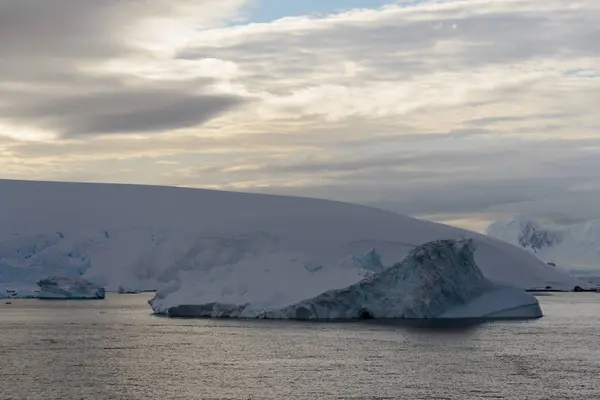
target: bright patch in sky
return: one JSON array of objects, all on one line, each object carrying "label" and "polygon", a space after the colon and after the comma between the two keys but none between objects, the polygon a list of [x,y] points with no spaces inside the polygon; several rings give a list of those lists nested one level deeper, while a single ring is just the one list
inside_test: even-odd
[{"label": "bright patch in sky", "polygon": [[259,0],[257,4],[251,10],[250,20],[257,22],[265,22],[287,17],[307,15],[325,15],[344,10],[359,8],[378,8],[388,4],[393,4],[398,2],[391,0]]}]

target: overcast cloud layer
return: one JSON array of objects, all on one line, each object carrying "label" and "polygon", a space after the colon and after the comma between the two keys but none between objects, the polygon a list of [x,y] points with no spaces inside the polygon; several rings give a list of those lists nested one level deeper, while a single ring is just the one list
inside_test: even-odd
[{"label": "overcast cloud layer", "polygon": [[483,230],[485,221],[524,212],[566,223],[600,217],[600,45],[600,2],[593,0],[570,1],[496,0],[392,2],[384,8],[349,10],[322,17],[292,17],[266,23],[252,23],[247,14],[258,0],[129,0],[0,0],[0,166],[3,178],[119,182],[176,185],[313,196],[372,204],[405,213]]}]

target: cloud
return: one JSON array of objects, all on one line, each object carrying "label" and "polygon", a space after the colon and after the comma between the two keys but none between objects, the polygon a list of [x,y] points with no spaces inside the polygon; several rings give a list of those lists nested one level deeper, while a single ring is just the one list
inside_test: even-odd
[{"label": "cloud", "polygon": [[243,102],[242,98],[232,95],[196,94],[189,90],[182,89],[178,90],[154,86],[149,88],[120,88],[116,86],[109,91],[78,95],[42,96],[32,100],[25,99],[22,104],[18,103],[4,111],[4,115],[12,121],[25,123],[32,122],[68,136],[94,134],[145,133],[159,131],[166,131],[199,125],[219,114]]},{"label": "cloud", "polygon": [[600,3],[593,0],[539,2],[532,0],[462,0],[395,3],[376,9],[351,10],[320,17],[292,17],[260,24],[244,20],[244,9],[250,2],[235,0],[179,1],[58,0],[50,2],[0,0],[0,28],[2,61],[0,73],[0,166],[7,177],[23,178],[139,182],[317,196],[371,204],[414,215],[448,221],[480,221],[522,212],[547,214],[561,220],[600,217],[597,205],[600,135],[600,119],[595,107],[600,101]]},{"label": "cloud", "polygon": [[[502,112],[510,114],[510,118],[525,118],[538,112],[544,114],[569,113],[569,119],[575,120],[587,111],[587,107],[563,107],[554,111],[558,104],[553,98],[559,90],[571,100],[579,101],[582,89],[576,79],[569,80],[566,73],[575,65],[590,67],[597,62],[599,32],[590,18],[600,10],[593,2],[580,2],[576,5],[553,1],[541,11],[532,1],[486,2],[455,1],[442,3],[427,2],[410,7],[392,6],[378,10],[353,11],[321,19],[305,17],[291,18],[267,24],[253,24],[204,32],[179,55],[185,59],[196,59],[210,55],[230,60],[242,66],[249,86],[260,87],[265,100],[260,109],[260,116],[268,120],[323,118],[329,122],[357,116],[363,118],[404,117],[421,130],[439,130],[441,126],[422,119],[429,113],[436,122],[437,115],[447,110],[461,109],[455,116],[440,118],[454,130],[468,119],[491,118]],[[592,80],[588,97],[599,83]]]},{"label": "cloud", "polygon": [[[225,80],[218,75],[208,76],[200,70],[192,74],[168,55],[199,26],[218,26],[220,19],[234,15],[244,1],[238,0],[192,2],[182,1],[174,4],[165,0],[127,1],[56,0],[52,2],[0,0],[0,51],[3,59],[0,65],[0,99],[0,126],[6,126],[0,133],[18,139],[23,136],[40,138],[94,134],[137,133],[159,132],[199,125],[245,101],[245,97],[218,87]],[[143,65],[151,70],[144,75],[135,70],[134,65]],[[170,73],[161,74],[160,68],[170,69]],[[115,63],[121,68],[112,68]]]}]

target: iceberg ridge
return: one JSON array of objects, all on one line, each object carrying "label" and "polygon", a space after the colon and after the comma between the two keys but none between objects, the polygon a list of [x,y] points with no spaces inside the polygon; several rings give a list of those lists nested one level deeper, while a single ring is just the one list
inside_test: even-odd
[{"label": "iceberg ridge", "polygon": [[177,317],[248,318],[318,320],[383,319],[477,318],[535,318],[543,316],[538,301],[531,295],[520,289],[495,284],[483,276],[474,259],[475,248],[472,240],[439,240],[422,245],[411,251],[402,262],[342,289],[329,290],[315,297],[280,308],[274,309],[249,303],[243,304],[227,304],[216,301],[202,304],[183,304],[169,307],[165,309],[161,308],[161,299],[156,297],[149,302],[156,313]]}]

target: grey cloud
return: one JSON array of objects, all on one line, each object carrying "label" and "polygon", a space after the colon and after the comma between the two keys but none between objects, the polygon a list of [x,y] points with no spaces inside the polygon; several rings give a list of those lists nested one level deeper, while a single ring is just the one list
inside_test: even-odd
[{"label": "grey cloud", "polygon": [[123,46],[116,40],[122,32],[123,24],[129,16],[118,7],[120,2],[116,0],[105,0],[101,2],[92,0],[55,0],[51,1],[25,0],[0,0],[0,52],[5,56],[25,56],[31,59],[32,54],[38,57],[45,55],[57,58],[75,55],[79,57],[87,55],[96,57],[114,53]]},{"label": "grey cloud", "polygon": [[534,114],[518,116],[508,116],[510,115],[502,116],[488,117],[471,119],[464,122],[465,125],[478,127],[481,126],[486,126],[497,123],[510,122],[530,122],[534,120],[545,120],[547,121],[560,119],[572,116],[574,114],[564,113],[557,113],[555,114]]},{"label": "grey cloud", "polygon": [[[425,134],[416,132],[412,128],[398,124],[386,124],[385,120],[369,121],[350,119],[337,126],[323,125],[320,121],[306,122],[304,131],[288,131],[278,124],[279,131],[254,133],[248,135],[222,136],[193,136],[179,135],[157,136],[150,142],[124,138],[114,141],[105,135],[105,139],[91,142],[77,140],[42,143],[32,142],[16,143],[11,147],[17,155],[27,158],[44,158],[61,153],[62,160],[67,155],[72,158],[81,157],[88,159],[93,156],[102,158],[103,154],[109,157],[119,156],[140,157],[153,153],[158,147],[163,155],[185,154],[191,151],[196,154],[213,151],[233,153],[242,152],[249,155],[258,154],[257,163],[262,164],[267,162],[269,153],[277,153],[283,148],[295,155],[289,159],[294,160],[305,152],[312,154],[334,153],[348,160],[367,158],[373,161],[369,156],[370,152],[379,148],[400,148],[393,160],[406,156],[401,148],[411,147],[433,143],[455,142],[462,139],[474,138],[481,135],[488,135],[493,132],[483,129],[466,129]],[[223,167],[215,166],[213,172],[219,172],[234,165],[234,161],[223,156]],[[242,165],[247,160],[241,160]]]},{"label": "grey cloud", "polygon": [[125,56],[130,57],[145,53],[142,49],[131,45],[127,35],[139,20],[149,16],[169,16],[170,7],[177,7],[166,0],[57,0],[49,1],[27,0],[0,0],[0,53],[3,57],[0,66],[0,123],[7,122],[22,128],[46,129],[64,136],[122,133],[153,132],[196,126],[246,101],[240,96],[214,93],[211,88],[218,79],[191,79],[178,84],[164,80],[146,81],[115,72],[90,72],[90,67]]},{"label": "grey cloud", "polygon": [[[581,194],[569,192],[568,187],[575,182],[572,178],[555,179],[542,177],[519,180],[509,180],[487,179],[481,175],[477,180],[469,179],[450,173],[446,174],[441,182],[437,179],[427,181],[433,174],[424,172],[419,177],[406,180],[402,173],[391,174],[387,173],[387,182],[378,181],[376,176],[370,176],[376,181],[348,186],[339,183],[305,188],[270,188],[268,192],[295,195],[306,195],[341,200],[352,198],[356,201],[372,206],[414,216],[424,216],[440,214],[453,215],[462,215],[490,213],[507,216],[519,213],[525,213],[536,216],[545,216],[565,214],[580,220],[587,220],[600,217],[600,208],[597,201],[598,192]],[[381,200],[373,200],[373,194],[379,196]],[[395,178],[396,184],[389,182]],[[577,179],[576,182],[586,181]],[[579,200],[573,201],[574,196]]]},{"label": "grey cloud", "polygon": [[[242,43],[220,44],[216,46],[193,46],[182,51],[178,57],[190,59],[212,56],[233,60],[249,66],[269,59],[269,75],[262,75],[263,70],[256,70],[254,78],[260,80],[272,78],[274,73],[283,76],[300,66],[312,66],[311,72],[330,67],[332,62],[346,58],[355,59],[369,71],[360,75],[361,79],[391,80],[444,70],[449,71],[495,64],[506,64],[552,56],[566,59],[577,55],[587,55],[600,51],[600,29],[591,23],[575,29],[581,22],[581,10],[570,10],[566,7],[561,10],[544,10],[520,13],[509,11],[486,14],[473,14],[467,17],[447,12],[433,12],[431,20],[412,21],[399,14],[386,20],[333,24],[326,29],[302,30],[295,32],[270,32],[265,34],[249,33]],[[448,43],[455,45],[451,52],[442,52],[436,47]]]},{"label": "grey cloud", "polygon": [[16,121],[32,121],[36,124],[60,131],[69,136],[137,132],[149,132],[188,127],[198,125],[226,110],[241,103],[242,99],[236,96],[195,94],[171,89],[147,88],[128,91],[122,90],[113,92],[61,97],[54,99],[50,98],[30,102],[5,111],[6,117]]},{"label": "grey cloud", "polygon": [[[227,167],[220,169],[231,175],[297,176],[314,174],[318,176],[334,175],[337,182],[347,184],[354,182],[361,176],[384,187],[389,178],[392,186],[396,184],[392,178],[405,180],[414,177],[422,178],[443,187],[446,179],[457,181],[463,178],[467,180],[481,176],[487,176],[495,181],[503,182],[505,174],[514,174],[504,184],[513,180],[517,187],[520,183],[519,172],[526,176],[531,173],[526,168],[537,170],[536,180],[545,179],[544,172],[551,174],[550,179],[575,176],[586,179],[595,177],[596,173],[593,167],[600,164],[594,151],[583,153],[583,149],[600,145],[600,138],[580,139],[567,142],[560,140],[541,140],[536,142],[507,140],[497,141],[493,147],[486,143],[486,139],[477,140],[477,146],[448,148],[452,142],[464,138],[460,131],[436,135],[395,136],[373,137],[370,143],[358,142],[361,147],[380,147],[379,151],[366,151],[360,155],[350,155],[357,144],[353,141],[341,141],[317,153],[309,152],[298,153],[293,161],[282,159],[275,161],[260,159],[243,160],[254,167],[248,170],[228,171]],[[399,148],[394,151],[380,149],[391,145]],[[387,171],[391,174],[382,179],[382,171]],[[408,144],[417,145],[419,149],[411,148]],[[219,168],[215,167],[211,172],[218,172]],[[459,139],[453,139],[455,133]]]},{"label": "grey cloud", "polygon": [[457,213],[482,212],[494,206],[510,203],[535,200],[537,196],[547,194],[552,188],[538,186],[533,189],[529,183],[489,181],[483,180],[476,182],[453,182],[449,184],[437,184],[423,187],[416,185],[404,191],[399,192],[395,199],[369,203],[374,206],[413,215],[422,215],[442,213],[448,214]]},{"label": "grey cloud", "polygon": [[[151,132],[197,126],[242,102],[240,98],[235,96],[215,95],[188,95],[177,98],[161,99],[134,109],[109,112],[103,110],[99,113],[94,113],[93,109],[88,109],[89,114],[79,114],[76,119],[68,120],[69,127],[66,131],[69,135],[124,133],[131,132]],[[135,93],[136,100],[143,100],[143,94]],[[124,107],[132,104],[123,102],[122,98],[114,104],[121,103]],[[72,109],[78,107],[74,104]],[[153,95],[163,95],[154,93]]]},{"label": "grey cloud", "polygon": [[[327,160],[321,155],[298,162],[265,163],[249,171],[232,172],[232,174],[305,174],[347,172],[362,172],[372,170],[408,168],[412,171],[416,168],[430,167],[434,166],[440,170],[449,166],[456,166],[458,160],[468,157],[472,165],[483,160],[489,161],[493,159],[504,158],[512,154],[507,149],[487,152],[478,153],[457,151],[450,153],[435,152],[422,154],[413,154],[405,155],[400,152],[381,154],[371,154],[358,158],[351,158],[330,154]],[[403,176],[403,170],[396,175]],[[411,175],[410,171],[404,176]]]},{"label": "grey cloud", "polygon": [[[352,198],[354,202],[358,202],[371,206],[409,215],[419,216],[439,214],[451,214],[474,213],[488,211],[490,208],[516,202],[533,201],[539,196],[541,191],[527,190],[531,185],[525,184],[519,185],[512,182],[506,184],[485,181],[465,183],[459,180],[454,181],[452,176],[448,176],[448,183],[432,182],[428,184],[419,181],[425,181],[431,174],[421,173],[416,177],[409,173],[407,182],[405,174],[399,173],[393,174],[385,173],[387,179],[396,179],[397,185],[392,194],[391,184],[387,184],[380,181],[360,183],[349,186],[341,184],[332,184],[299,188],[272,187],[263,192],[292,195],[300,195],[337,200],[345,200]],[[373,200],[373,195],[381,196],[382,200]],[[384,186],[388,187],[387,193],[383,194]]]},{"label": "grey cloud", "polygon": [[[433,153],[422,157],[415,157],[413,166],[419,170],[363,169],[353,174],[339,176],[326,183],[297,188],[271,186],[267,191],[271,193],[322,197],[338,200],[352,199],[370,205],[410,215],[423,216],[440,214],[455,215],[481,214],[510,215],[522,212],[563,221],[569,219],[586,220],[600,217],[600,204],[597,200],[600,189],[600,150],[583,151],[590,146],[600,146],[600,138],[564,142],[560,140],[549,140],[538,143],[527,143],[493,151],[452,152],[441,157]],[[579,187],[591,184],[599,190],[580,190]]]},{"label": "grey cloud", "polygon": [[559,224],[573,224],[598,219],[600,219],[600,204],[598,200],[600,197],[600,189],[595,191],[581,192],[556,191],[551,195],[536,199],[532,201],[518,202],[506,204],[499,204],[489,209],[498,215],[511,216],[509,215],[522,214],[531,215],[553,221]]}]

